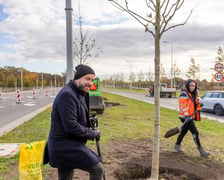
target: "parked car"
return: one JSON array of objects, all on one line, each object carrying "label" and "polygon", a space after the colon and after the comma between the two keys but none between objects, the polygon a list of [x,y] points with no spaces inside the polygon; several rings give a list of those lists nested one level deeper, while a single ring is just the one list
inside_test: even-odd
[{"label": "parked car", "polygon": [[224,114],[224,91],[209,91],[201,97],[201,101],[203,104],[202,110],[204,111],[208,111],[213,112],[217,115],[220,116]]}]

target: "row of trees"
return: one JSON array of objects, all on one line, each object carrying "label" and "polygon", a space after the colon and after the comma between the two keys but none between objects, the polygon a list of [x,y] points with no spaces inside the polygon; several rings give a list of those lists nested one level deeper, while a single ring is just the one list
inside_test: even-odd
[{"label": "row of trees", "polygon": [[[6,66],[2,68],[0,66],[0,88],[6,89],[11,88],[15,88],[15,89],[23,87],[24,89],[28,88],[49,87],[49,86],[54,87],[60,87],[64,85],[66,81],[65,82],[66,76],[65,72],[60,75],[54,75],[47,73],[43,73],[31,72],[23,68],[18,68],[10,66]],[[131,71],[127,79],[123,73],[118,73],[118,74],[102,80],[103,85],[109,87],[132,88],[146,88],[151,87],[154,83],[154,77],[153,73],[149,72],[145,73],[141,71],[136,74]],[[210,82],[204,79],[201,82],[198,78],[200,73],[200,69],[199,65],[196,65],[195,61],[192,57],[188,71],[186,74],[186,78],[192,78],[197,80],[199,88],[202,90],[217,89],[217,83],[213,78]],[[175,75],[173,80],[174,84],[177,89],[181,89],[184,85],[185,79],[179,77],[179,70],[177,66],[174,71]],[[171,86],[171,79],[166,76],[166,71],[161,64],[161,73],[160,71],[161,82],[167,83],[168,86]],[[220,47],[217,52],[221,55],[217,57],[216,62],[220,62],[223,63],[223,58],[218,57],[224,57],[223,52]],[[224,82],[219,82],[219,88],[224,87]]]},{"label": "row of trees", "polygon": [[[0,67],[0,88],[5,88],[3,89],[21,87],[28,88],[39,87],[54,86],[60,87],[64,85],[66,81],[65,80],[66,75],[64,72],[60,75],[54,75],[47,73],[43,73],[31,72],[23,68],[18,68],[10,66],[6,66],[4,67]],[[105,86],[116,87],[130,88],[131,87],[142,88],[151,87],[154,83],[154,74],[151,72],[143,73],[142,71],[136,74],[131,71],[127,79],[123,73],[118,73],[117,75],[113,76],[102,81]],[[200,76],[200,65],[196,63],[194,58],[192,56],[190,63],[187,73],[185,74],[186,78],[197,79],[198,83],[200,89],[218,89],[218,88],[222,89],[224,85],[223,81],[218,84],[219,85],[217,88],[217,83],[212,77],[210,82],[205,79],[201,81],[199,80]],[[174,85],[177,89],[181,89],[184,83],[184,79],[180,75],[180,71],[178,67],[174,64],[173,70],[173,74],[174,80],[173,78]],[[164,68],[161,63],[160,68],[160,81],[168,84],[168,86],[171,86],[171,80],[167,76],[165,68]],[[214,63],[224,63],[224,53],[221,47],[218,47],[217,56]],[[85,64],[87,61],[79,62],[76,61],[77,64]],[[214,77],[214,74],[210,76]],[[91,57],[91,55],[88,56]]]},{"label": "row of trees", "polygon": [[6,66],[4,67],[0,67],[0,88],[2,88],[6,90],[12,88],[16,88],[14,89],[21,88],[26,89],[43,87],[42,88],[51,86],[52,87],[60,87],[64,85],[65,83],[65,74],[59,75],[54,75],[47,73],[43,73],[31,72],[23,68],[18,68],[10,66]]},{"label": "row of trees", "polygon": [[[143,80],[139,79],[135,79],[133,78],[133,81],[125,81],[123,74],[121,74],[123,73],[119,74],[115,77],[111,77],[103,79],[101,82],[103,87],[122,88],[129,88],[127,89],[137,88],[141,89],[142,88],[148,88],[153,86],[154,82],[154,81],[152,78],[151,80],[147,79]],[[196,79],[198,86],[199,90],[211,90],[224,89],[224,82],[219,82],[219,84],[215,81],[214,80],[209,82],[206,79],[202,80]],[[183,88],[187,79],[183,79],[178,77],[176,77],[173,82],[174,82],[176,88],[180,90]],[[163,78],[163,83],[167,83],[168,87],[171,87],[171,79],[167,78]],[[135,73],[131,73],[132,75],[133,76],[134,74]]]},{"label": "row of trees", "polygon": [[[215,80],[214,78],[214,74],[211,74],[211,79],[212,80],[208,81],[205,79],[201,81],[199,80],[200,76],[200,65],[196,63],[195,59],[191,56],[190,63],[188,70],[185,75],[185,79],[181,76],[180,75],[181,72],[175,63],[173,66],[173,76],[172,74],[173,80],[173,85],[178,89],[182,89],[184,85],[185,80],[191,78],[191,79],[195,79],[198,83],[198,87],[202,90],[223,89],[223,85],[224,85],[223,81],[218,84]],[[131,72],[128,77],[128,81],[125,81],[125,75],[122,73],[118,73],[117,75],[109,77],[110,78],[104,79],[102,80],[104,86],[112,87],[129,88],[144,88],[151,87],[154,83],[154,74],[150,72],[145,73],[141,71],[141,72],[137,73]],[[171,79],[168,78],[166,71],[162,64],[160,66],[160,81],[164,83],[167,83],[168,86],[171,86]],[[224,56],[223,51],[221,47],[219,47],[217,51],[217,56],[215,60],[215,63],[224,63]]]}]

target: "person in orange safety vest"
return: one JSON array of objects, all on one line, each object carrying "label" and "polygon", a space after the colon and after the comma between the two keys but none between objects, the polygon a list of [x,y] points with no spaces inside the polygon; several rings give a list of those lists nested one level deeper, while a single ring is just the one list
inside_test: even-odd
[{"label": "person in orange safety vest", "polygon": [[195,125],[194,121],[200,121],[200,110],[202,106],[203,105],[199,102],[199,98],[197,88],[197,84],[195,80],[189,79],[186,83],[185,88],[181,93],[179,97],[178,103],[179,105],[179,116],[178,116],[182,123],[184,123],[181,129],[181,131],[178,137],[173,151],[178,153],[183,151],[181,148],[181,143],[185,135],[186,135],[189,129],[193,136],[193,139],[201,156],[206,157],[210,155],[210,153],[204,150],[201,145],[199,137],[199,133]]}]

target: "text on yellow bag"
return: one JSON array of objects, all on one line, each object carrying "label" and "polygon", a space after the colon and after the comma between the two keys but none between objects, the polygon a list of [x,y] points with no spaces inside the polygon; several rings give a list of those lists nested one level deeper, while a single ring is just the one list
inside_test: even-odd
[{"label": "text on yellow bag", "polygon": [[45,141],[38,141],[40,142],[35,142],[28,144],[20,144],[20,149],[19,168],[19,180],[42,180],[42,169],[41,171],[42,164]]}]

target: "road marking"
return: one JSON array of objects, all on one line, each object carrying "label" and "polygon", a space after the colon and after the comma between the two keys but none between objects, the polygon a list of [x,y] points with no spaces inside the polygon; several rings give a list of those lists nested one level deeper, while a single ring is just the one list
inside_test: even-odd
[{"label": "road marking", "polygon": [[24,104],[24,106],[33,106],[37,105],[33,102],[28,103]]}]

